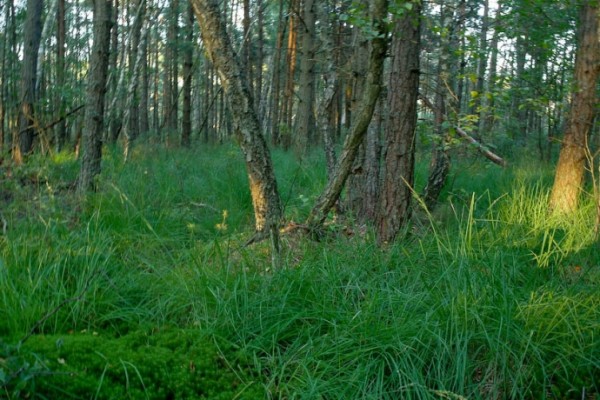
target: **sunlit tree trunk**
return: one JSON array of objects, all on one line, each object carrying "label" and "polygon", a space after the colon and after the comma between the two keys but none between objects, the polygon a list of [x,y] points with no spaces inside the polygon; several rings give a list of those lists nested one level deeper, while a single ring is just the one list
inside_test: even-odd
[{"label": "sunlit tree trunk", "polygon": [[386,130],[384,167],[385,171],[383,176],[381,192],[381,203],[377,223],[377,236],[380,243],[392,242],[410,218],[414,173],[415,132],[417,119],[417,102],[419,83],[420,15],[420,3],[413,3],[413,8],[396,19],[391,54],[391,68],[388,95],[389,118]]},{"label": "sunlit tree trunk", "polygon": [[255,228],[258,233],[270,235],[273,241],[274,254],[279,252],[278,231],[282,216],[282,208],[269,150],[260,128],[260,124],[253,103],[253,98],[226,32],[225,26],[221,17],[217,0],[191,0],[196,17],[200,24],[202,40],[206,48],[209,57],[218,72],[222,86],[227,96],[232,113],[234,130],[245,158],[255,216]]},{"label": "sunlit tree trunk", "polygon": [[596,93],[600,68],[600,54],[599,9],[598,2],[593,0],[588,0],[581,5],[578,39],[578,48],[575,63],[574,88],[569,118],[566,127],[555,175],[555,179],[550,199],[550,208],[556,213],[568,213],[577,209],[586,163],[587,140],[598,105],[598,101]]},{"label": "sunlit tree trunk", "polygon": [[95,189],[95,177],[100,174],[101,166],[102,133],[103,127],[105,98],[110,45],[111,11],[111,0],[94,0],[94,19],[92,52],[90,58],[90,70],[88,74],[88,83],[86,92],[87,98],[82,139],[82,145],[81,168],[78,185],[79,192],[84,192]]}]

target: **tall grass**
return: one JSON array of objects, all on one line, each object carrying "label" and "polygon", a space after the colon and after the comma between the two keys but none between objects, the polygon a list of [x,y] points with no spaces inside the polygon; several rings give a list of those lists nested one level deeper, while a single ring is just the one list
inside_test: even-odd
[{"label": "tall grass", "polygon": [[[123,164],[115,153],[106,158],[101,192],[82,203],[49,202],[52,196],[71,196],[37,188],[37,206],[29,200],[14,204],[4,213],[11,225],[1,244],[0,283],[0,335],[17,339],[36,327],[36,333],[65,333],[87,329],[118,335],[141,328],[156,329],[166,326],[197,330],[226,342],[246,355],[270,398],[381,399],[492,398],[576,398],[600,391],[600,256],[593,238],[592,206],[585,204],[572,219],[558,219],[546,214],[547,187],[540,174],[523,167],[505,173],[478,168],[479,175],[466,182],[459,171],[444,196],[444,205],[408,237],[383,250],[377,247],[370,231],[352,236],[334,235],[318,243],[301,236],[285,236],[284,268],[272,271],[265,243],[246,249],[242,245],[252,224],[251,207],[244,170],[237,150],[228,148],[177,152],[152,149],[133,154],[131,162]],[[319,156],[298,163],[282,152],[273,154],[288,218],[303,219],[324,180]],[[73,180],[73,171],[66,167],[65,175],[53,179]],[[37,322],[58,306],[60,310],[36,326]]]}]

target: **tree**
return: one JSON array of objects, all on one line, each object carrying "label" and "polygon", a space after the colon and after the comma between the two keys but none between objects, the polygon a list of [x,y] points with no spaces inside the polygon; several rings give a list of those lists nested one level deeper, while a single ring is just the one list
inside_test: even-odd
[{"label": "tree", "polygon": [[186,13],[186,18],[185,33],[186,37],[185,48],[183,54],[183,69],[182,71],[184,80],[183,89],[182,126],[181,144],[185,147],[190,147],[191,143],[192,121],[191,115],[192,99],[193,52],[193,41],[194,37],[193,32],[193,28],[194,16],[192,7],[190,3]]},{"label": "tree", "polygon": [[600,49],[599,12],[598,0],[587,0],[582,3],[580,14],[580,22],[578,36],[578,47],[575,64],[574,87],[571,107],[555,175],[555,179],[550,199],[550,208],[557,213],[568,213],[574,211],[577,207],[583,181],[587,148],[587,141],[598,105],[596,96],[598,79],[600,72]]},{"label": "tree", "polygon": [[420,39],[420,2],[405,3],[405,8],[395,20],[391,56],[391,71],[388,92],[389,119],[386,128],[384,171],[381,193],[381,202],[377,222],[377,236],[380,243],[390,242],[395,239],[401,228],[409,219],[414,177],[415,132],[417,120],[417,101],[418,95],[420,66],[419,61]]},{"label": "tree", "polygon": [[315,97],[315,50],[314,45],[315,39],[316,21],[315,2],[312,0],[304,0],[303,5],[303,13],[300,28],[301,45],[299,50],[300,62],[298,85],[298,97],[299,101],[296,122],[294,142],[297,153],[302,155],[311,141],[315,125],[314,105]]},{"label": "tree", "polygon": [[16,162],[21,162],[21,156],[30,153],[33,147],[33,142],[36,130],[36,120],[34,112],[34,105],[37,98],[37,87],[36,80],[38,49],[40,45],[42,29],[41,20],[43,5],[43,0],[27,0],[27,18],[25,24],[25,31],[21,83],[19,133],[13,151],[13,156]]},{"label": "tree", "polygon": [[82,138],[82,147],[81,168],[78,185],[79,192],[84,192],[95,189],[95,177],[101,173],[101,158],[105,95],[106,91],[110,44],[111,14],[111,0],[94,0],[93,31],[94,36],[90,61],[90,69],[88,77],[87,93],[87,101],[85,109],[84,126]]},{"label": "tree", "polygon": [[253,204],[257,237],[270,236],[273,241],[273,255],[276,256],[279,251],[278,237],[282,214],[282,208],[276,180],[273,169],[270,153],[260,127],[260,123],[253,102],[253,97],[226,31],[226,28],[220,14],[219,6],[216,0],[190,0],[201,29],[201,36],[207,52],[219,75],[222,86],[228,100],[233,119],[234,131],[244,154]]}]

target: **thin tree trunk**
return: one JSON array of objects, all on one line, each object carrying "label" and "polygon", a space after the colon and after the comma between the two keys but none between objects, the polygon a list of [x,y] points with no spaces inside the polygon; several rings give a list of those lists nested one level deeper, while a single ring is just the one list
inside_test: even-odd
[{"label": "thin tree trunk", "polygon": [[280,136],[281,143],[285,149],[288,149],[291,143],[292,116],[293,112],[296,63],[297,55],[297,29],[298,17],[297,13],[299,6],[299,0],[290,0],[289,11],[288,44],[287,48],[286,63],[287,68],[286,79],[282,108],[283,110],[281,121],[284,128],[283,137]]},{"label": "thin tree trunk", "polygon": [[436,206],[440,193],[445,184],[450,168],[450,159],[448,153],[448,143],[449,139],[447,129],[444,123],[447,119],[446,114],[446,96],[447,88],[454,86],[449,81],[451,78],[449,72],[449,59],[455,51],[451,44],[451,36],[457,33],[459,22],[453,26],[451,5],[442,4],[441,19],[441,24],[442,30],[447,30],[448,34],[441,36],[438,63],[437,79],[435,93],[435,106],[432,110],[434,114],[434,131],[435,135],[428,179],[422,195],[426,208],[431,211]]},{"label": "thin tree trunk", "polygon": [[193,31],[194,15],[192,6],[190,4],[187,11],[186,18],[186,47],[183,56],[183,75],[184,79],[183,90],[182,130],[182,139],[181,137],[182,146],[186,147],[190,147],[191,143],[192,119],[191,110],[192,92],[193,42],[194,38]]},{"label": "thin tree trunk", "polygon": [[[149,82],[150,78],[148,64],[149,64],[148,55],[148,43],[151,38],[149,25],[151,25],[153,20],[153,16],[151,12],[148,12],[147,19],[148,19],[146,28],[146,39],[140,44],[140,53],[139,57],[141,61],[141,79],[139,93],[139,135],[145,135],[149,130]],[[152,5],[147,3],[147,9],[152,11]]]},{"label": "thin tree trunk", "polygon": [[273,63],[273,92],[271,107],[272,114],[271,117],[271,141],[273,145],[280,145],[280,134],[279,130],[280,124],[280,111],[281,107],[280,103],[281,69],[281,60],[283,41],[285,34],[286,23],[283,14],[283,1],[280,1],[279,6],[278,20],[279,20],[275,52]]},{"label": "thin tree trunk", "polygon": [[294,141],[296,153],[301,156],[305,153],[307,147],[312,140],[311,134],[314,130],[315,124],[314,108],[315,94],[315,51],[314,46],[315,38],[316,14],[314,9],[315,5],[313,0],[304,0],[302,19],[300,26],[301,32],[300,63],[298,85],[298,108],[294,134]]},{"label": "thin tree trunk", "polygon": [[[57,61],[57,85],[62,94],[65,83],[65,57],[66,35],[66,31],[65,27],[66,23],[66,19],[65,0],[58,0],[57,15],[57,47],[56,51]],[[67,138],[66,119],[61,119],[55,130],[55,139],[57,151],[61,151],[66,144]],[[64,100],[64,96],[61,94],[57,96],[56,106],[58,107],[58,114],[62,115],[65,110]]]},{"label": "thin tree trunk", "polygon": [[127,124],[127,128],[125,132],[126,138],[126,148],[129,147],[132,141],[136,140],[139,135],[139,101],[138,90],[140,78],[140,74],[143,62],[142,58],[143,52],[139,51],[140,46],[142,46],[147,37],[147,25],[145,21],[146,0],[135,0],[131,5],[133,10],[140,8],[138,16],[135,20],[131,32],[131,49],[129,53],[129,74],[130,82],[129,82],[125,108],[127,114],[124,116]]}]

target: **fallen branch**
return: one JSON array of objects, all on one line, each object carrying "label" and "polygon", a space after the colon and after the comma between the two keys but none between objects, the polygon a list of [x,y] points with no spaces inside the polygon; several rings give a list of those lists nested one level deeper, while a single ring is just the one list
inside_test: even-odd
[{"label": "fallen branch", "polygon": [[[478,141],[467,133],[466,131],[456,125],[454,128],[459,135],[466,140],[471,144],[483,155],[491,161],[500,166],[505,167],[507,166],[507,162],[501,157],[491,151],[485,146]],[[435,107],[431,101],[423,95],[419,93],[419,98],[423,103],[426,107],[433,111],[435,110]],[[443,120],[446,120],[445,116]]]}]

